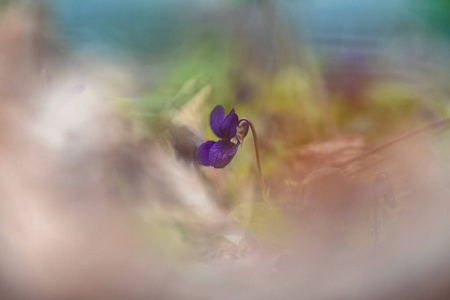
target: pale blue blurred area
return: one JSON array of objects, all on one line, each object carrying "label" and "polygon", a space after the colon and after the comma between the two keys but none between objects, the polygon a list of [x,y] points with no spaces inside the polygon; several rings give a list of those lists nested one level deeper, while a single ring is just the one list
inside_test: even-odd
[{"label": "pale blue blurred area", "polygon": [[294,25],[297,29],[302,29],[301,33],[307,36],[314,44],[321,45],[325,44],[328,47],[332,48],[342,46],[345,41],[359,43],[361,47],[375,46],[387,38],[392,36],[399,35],[399,27],[406,24],[412,25],[413,23],[408,12],[412,8],[408,5],[411,1],[405,0],[391,1],[387,0],[369,1],[345,0],[336,1],[328,0],[317,0],[313,1],[283,1],[282,9],[290,23]]},{"label": "pale blue blurred area", "polygon": [[177,52],[189,39],[199,12],[212,4],[199,0],[182,1],[178,0],[95,0],[53,0],[48,2],[61,41],[75,50],[95,54],[126,54],[138,57],[144,57],[164,54],[169,55]]},{"label": "pale blue blurred area", "polygon": [[[450,64],[450,3],[446,0],[429,1],[395,0],[360,1],[356,0],[315,0],[293,1],[285,0],[280,2],[284,20],[293,28],[301,49],[303,44],[309,45],[318,56],[330,88],[350,90],[363,89],[366,81],[376,78],[408,85],[427,97],[434,97],[434,93],[443,90],[450,92],[445,84]],[[346,99],[354,97],[346,93]]]},{"label": "pale blue blurred area", "polygon": [[[167,55],[188,43],[193,33],[204,25],[206,30],[214,22],[214,18],[222,16],[229,17],[227,13],[231,10],[237,12],[240,7],[257,6],[265,1],[197,0],[94,0],[49,0],[49,5],[62,40],[72,47],[85,51],[121,53],[130,53],[134,55],[155,55],[161,51]],[[360,42],[362,47],[375,46],[387,38],[401,35],[406,30],[416,30],[424,27],[427,12],[413,0],[385,0],[369,1],[347,0],[282,0],[272,1],[279,10],[284,21],[291,26],[293,31],[308,36],[313,43],[320,45],[325,44],[332,49],[337,41],[347,40]],[[203,22],[203,17],[208,22]]]},{"label": "pale blue blurred area", "polygon": [[[450,38],[450,6],[446,0],[438,0],[425,2],[413,0],[379,0],[375,1],[339,0],[173,0],[47,0],[55,25],[58,41],[76,53],[106,56],[120,55],[141,61],[153,62],[172,61],[176,58],[185,57],[196,47],[215,44],[209,52],[217,52],[217,47],[230,49],[240,43],[252,45],[250,57],[259,59],[258,65],[271,64],[275,57],[276,39],[270,35],[281,31],[271,30],[270,26],[279,26],[287,35],[290,45],[283,45],[300,54],[308,49],[314,53],[331,84],[363,86],[366,77],[385,77],[415,85],[417,81],[423,85],[427,78],[441,75],[442,69],[450,68]],[[267,21],[266,7],[269,2],[276,11],[276,22]],[[232,32],[248,32],[240,36]]]},{"label": "pale blue blurred area", "polygon": [[405,11],[411,1],[405,0],[391,1],[387,0],[369,1],[345,0],[335,1],[327,0],[306,1],[283,1],[282,5],[290,15],[291,19],[297,21],[296,24],[307,24],[311,30],[311,34],[318,35],[327,35],[340,34],[343,32],[348,32],[348,34],[359,34],[366,35],[371,34],[386,33],[391,30],[393,25],[399,20],[405,16]]},{"label": "pale blue blurred area", "polygon": [[[192,36],[193,32],[201,27],[204,15],[211,17],[209,21],[214,22],[213,18],[233,8],[237,11],[242,4],[257,6],[259,1],[179,0],[95,0],[52,0],[48,2],[62,40],[74,48],[96,52],[129,53],[136,55],[154,55],[161,51],[169,54],[186,44]],[[294,31],[307,35],[314,44],[328,43],[327,47],[333,48],[336,41],[347,40],[361,42],[361,47],[372,46],[387,38],[400,35],[404,30],[423,27],[427,11],[411,0],[388,0],[368,1],[346,0],[284,0],[272,2],[281,10],[284,21],[290,25]],[[207,22],[203,24],[207,27],[211,24]]]}]

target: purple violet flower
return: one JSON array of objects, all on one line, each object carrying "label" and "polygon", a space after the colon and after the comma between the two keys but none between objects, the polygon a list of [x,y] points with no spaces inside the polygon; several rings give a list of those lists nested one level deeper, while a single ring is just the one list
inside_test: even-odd
[{"label": "purple violet flower", "polygon": [[236,136],[239,119],[233,108],[226,118],[224,109],[221,105],[217,105],[210,114],[210,126],[215,135],[221,139],[217,142],[213,141],[208,141],[202,144],[198,149],[196,154],[198,163],[205,166],[212,166],[215,168],[223,168],[229,164],[237,152],[241,139]]}]

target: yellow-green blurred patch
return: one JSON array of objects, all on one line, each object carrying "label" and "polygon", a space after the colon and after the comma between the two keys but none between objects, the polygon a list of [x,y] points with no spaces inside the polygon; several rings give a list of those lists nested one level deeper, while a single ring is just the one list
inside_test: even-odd
[{"label": "yellow-green blurred patch", "polygon": [[418,99],[411,89],[409,89],[398,84],[384,83],[380,83],[373,86],[372,89],[368,90],[368,98],[376,108],[383,108],[396,111],[401,111],[403,112],[410,111],[416,107],[418,103]]},{"label": "yellow-green blurred patch", "polygon": [[263,240],[275,243],[281,245],[285,245],[289,226],[284,216],[283,211],[279,208],[270,206],[264,203],[256,203],[252,205],[251,203],[242,203],[236,207],[230,215],[230,217],[237,221],[242,226],[255,234]]}]

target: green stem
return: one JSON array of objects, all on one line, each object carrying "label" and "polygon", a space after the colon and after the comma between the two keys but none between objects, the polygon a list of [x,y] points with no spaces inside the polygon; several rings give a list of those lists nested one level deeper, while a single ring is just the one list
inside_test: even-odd
[{"label": "green stem", "polygon": [[248,123],[252,131],[254,144],[256,159],[257,165],[260,181],[262,192],[262,194],[264,202],[268,202],[267,188],[266,187],[263,175],[262,174],[260,159],[259,150],[259,146],[257,134],[255,128],[253,124],[249,119],[245,118],[241,118],[239,121],[238,125],[242,122],[244,121]]}]

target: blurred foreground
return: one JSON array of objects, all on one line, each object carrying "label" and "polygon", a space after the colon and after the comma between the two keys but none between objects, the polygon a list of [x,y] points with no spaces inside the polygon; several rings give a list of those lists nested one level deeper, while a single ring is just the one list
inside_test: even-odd
[{"label": "blurred foreground", "polygon": [[[396,60],[389,49],[400,49],[388,42],[378,60],[354,52],[336,56],[313,52],[313,44],[303,43],[299,50],[270,1],[259,1],[256,8],[249,4],[234,6],[215,15],[211,6],[204,14],[206,25],[214,19],[219,25],[199,34],[204,44],[173,62],[169,58],[151,57],[142,64],[125,57],[114,59],[71,53],[57,37],[44,7],[39,5],[4,5],[0,21],[0,294],[2,299],[365,299],[450,299],[450,179],[449,124],[436,127],[373,152],[369,150],[401,134],[448,116],[447,61],[437,65],[432,59],[400,66],[393,73],[386,57]],[[228,112],[233,106],[240,117],[252,118],[260,136],[263,171],[269,187],[270,201],[261,201],[250,134],[227,169],[202,168],[195,163],[195,152],[199,144],[213,137],[209,124],[209,113],[216,104],[223,104]],[[423,67],[427,70],[403,77]]]}]

